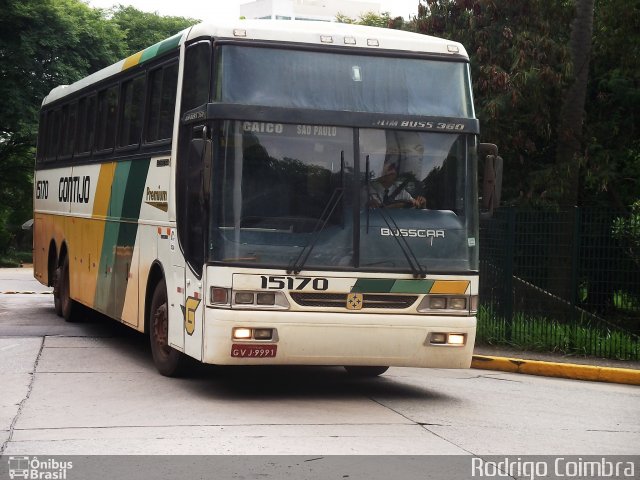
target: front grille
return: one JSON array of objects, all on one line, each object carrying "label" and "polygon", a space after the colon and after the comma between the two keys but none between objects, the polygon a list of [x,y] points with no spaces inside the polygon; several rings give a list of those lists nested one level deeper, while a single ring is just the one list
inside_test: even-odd
[{"label": "front grille", "polygon": [[[413,305],[419,297],[415,295],[375,294],[363,294],[363,308],[368,309],[406,309]],[[319,293],[307,293],[291,292],[291,297],[298,305],[308,307],[321,307],[346,308],[347,294]]]}]

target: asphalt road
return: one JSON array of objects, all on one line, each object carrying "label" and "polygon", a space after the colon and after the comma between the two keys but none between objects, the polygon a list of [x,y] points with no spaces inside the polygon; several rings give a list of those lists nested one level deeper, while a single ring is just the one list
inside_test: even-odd
[{"label": "asphalt road", "polygon": [[[330,455],[334,454],[395,455],[449,454],[456,455],[607,455],[638,454],[640,441],[640,387],[577,381],[475,370],[392,368],[378,379],[354,380],[340,368],[240,368],[197,366],[187,379],[165,379],[155,371],[145,337],[101,316],[90,316],[83,323],[69,324],[54,314],[51,293],[1,293],[0,304],[0,455],[124,454],[213,454]],[[31,280],[29,269],[0,270],[0,292],[50,291]]]}]

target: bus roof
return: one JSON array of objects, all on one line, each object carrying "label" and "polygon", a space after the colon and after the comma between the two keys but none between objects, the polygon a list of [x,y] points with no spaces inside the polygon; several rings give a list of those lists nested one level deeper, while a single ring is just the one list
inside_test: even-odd
[{"label": "bus roof", "polygon": [[186,29],[173,36],[92,74],[72,84],[55,87],[43,101],[43,106],[142,63],[178,48],[186,41],[203,37],[233,38],[241,40],[259,40],[342,47],[352,49],[371,49],[405,51],[421,53],[431,53],[468,58],[467,52],[460,43],[448,40],[406,31],[332,22],[283,20],[238,20],[221,24],[202,23]]}]

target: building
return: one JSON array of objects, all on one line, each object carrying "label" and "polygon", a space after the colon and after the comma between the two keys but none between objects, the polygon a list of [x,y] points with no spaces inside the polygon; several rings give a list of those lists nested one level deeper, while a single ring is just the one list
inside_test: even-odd
[{"label": "building", "polygon": [[248,19],[308,20],[335,21],[336,15],[340,13],[351,18],[357,18],[366,12],[380,13],[380,3],[375,2],[348,0],[256,0],[251,2],[240,5],[240,15]]}]

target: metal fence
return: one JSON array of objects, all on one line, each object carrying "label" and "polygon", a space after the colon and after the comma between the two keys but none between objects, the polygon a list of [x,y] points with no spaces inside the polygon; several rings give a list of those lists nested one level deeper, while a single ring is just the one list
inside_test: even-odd
[{"label": "metal fence", "polygon": [[482,221],[480,232],[480,303],[477,340],[481,343],[506,344],[524,348],[640,361],[640,266],[637,259],[613,233],[615,218],[624,217],[624,213],[594,208],[580,208],[551,212],[508,207],[496,210],[492,219]]}]

